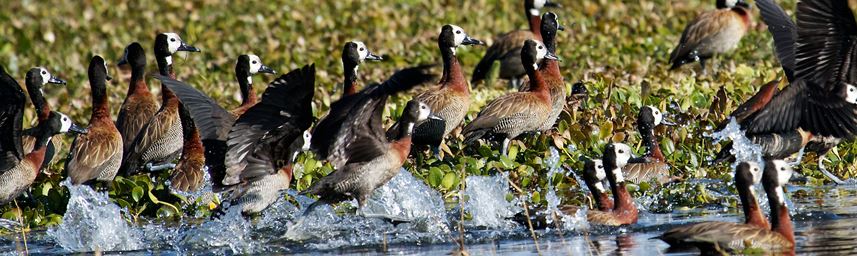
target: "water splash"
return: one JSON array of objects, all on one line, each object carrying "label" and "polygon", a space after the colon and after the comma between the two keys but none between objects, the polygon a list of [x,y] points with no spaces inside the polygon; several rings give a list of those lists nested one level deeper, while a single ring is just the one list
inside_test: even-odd
[{"label": "water splash", "polygon": [[70,181],[67,179],[60,184],[68,188],[70,195],[66,213],[62,219],[62,223],[56,227],[48,229],[47,233],[57,244],[66,250],[73,252],[116,251],[137,250],[143,248],[141,241],[141,232],[131,227],[125,219],[120,207],[110,202],[106,193],[97,192],[84,185],[71,185]]},{"label": "water splash", "polygon": [[496,228],[512,228],[518,225],[508,219],[522,210],[515,202],[510,202],[506,200],[506,195],[510,189],[508,182],[507,173],[502,173],[494,176],[470,176],[466,178],[466,186],[464,194],[468,199],[464,204],[464,210],[472,215],[472,219],[464,223],[468,226]]},{"label": "water splash", "polygon": [[245,220],[241,213],[241,207],[229,207],[224,215],[217,219],[208,221],[198,226],[191,227],[181,233],[180,243],[175,246],[183,250],[202,250],[207,248],[220,247],[228,247],[232,253],[254,253],[254,248],[258,248],[255,241],[250,238],[250,232],[254,229],[249,221]]},{"label": "water splash", "polygon": [[730,152],[736,157],[736,161],[732,166],[733,168],[739,163],[743,161],[755,161],[763,168],[764,162],[762,156],[762,150],[761,146],[754,143],[748,138],[745,135],[733,117],[732,117],[726,127],[719,131],[714,132],[709,136],[717,143],[724,140],[732,140],[733,146]]},{"label": "water splash", "polygon": [[351,213],[347,213],[339,217],[331,206],[319,206],[313,212],[297,217],[287,225],[288,229],[283,237],[289,240],[303,242],[308,248],[325,250],[336,248],[410,242],[433,242],[448,241],[450,231],[443,202],[441,195],[414,177],[407,170],[402,169],[398,175],[385,185],[374,192],[361,212],[369,216],[385,216],[397,220],[407,220],[408,222],[395,225],[384,218],[358,216]]}]

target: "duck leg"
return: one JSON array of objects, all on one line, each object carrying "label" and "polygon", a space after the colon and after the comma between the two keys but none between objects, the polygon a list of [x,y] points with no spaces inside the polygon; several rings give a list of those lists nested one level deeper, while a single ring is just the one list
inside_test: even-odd
[{"label": "duck leg", "polygon": [[150,172],[163,171],[161,170],[174,169],[176,166],[176,164],[170,163],[164,163],[156,165],[152,163],[147,163],[145,166],[146,170]]},{"label": "duck leg", "polygon": [[818,163],[818,167],[821,172],[839,186],[846,183],[840,179],[833,174],[828,171],[824,165],[824,161],[827,160],[826,156],[819,156]]},{"label": "duck leg", "polygon": [[504,138],[504,139],[502,143],[501,154],[508,157],[508,150],[510,143],[511,140],[508,138]]}]

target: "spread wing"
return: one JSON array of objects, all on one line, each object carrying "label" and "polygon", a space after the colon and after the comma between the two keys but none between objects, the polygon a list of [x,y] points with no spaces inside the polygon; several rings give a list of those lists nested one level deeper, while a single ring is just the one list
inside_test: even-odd
[{"label": "spread wing", "polygon": [[754,2],[759,7],[762,20],[767,24],[769,32],[772,34],[776,50],[776,54],[787,77],[790,82],[795,81],[795,45],[797,38],[797,27],[789,15],[778,5],[771,0],[758,0]]},{"label": "spread wing", "polygon": [[10,169],[16,165],[23,157],[23,150],[21,141],[23,121],[23,113],[25,102],[25,95],[23,90],[14,78],[5,72],[5,68],[0,65],[0,96],[3,100],[3,104],[0,104],[0,150],[2,150],[2,154],[0,154],[0,172]]},{"label": "spread wing", "polygon": [[797,77],[810,80],[816,85],[820,86],[824,93],[829,93],[835,89],[845,77],[856,71],[851,61],[854,57],[853,48],[857,34],[857,25],[852,12],[848,5],[848,1],[826,0],[818,1],[802,1],[798,3],[797,12],[797,21],[798,33],[796,63],[796,73]]},{"label": "spread wing", "polygon": [[[310,127],[312,120],[312,114],[311,101],[314,95],[315,75],[315,65],[311,64],[292,71],[274,80],[265,91],[260,102],[251,108],[240,117],[232,127],[229,133],[227,143],[228,150],[226,154],[226,177],[223,181],[224,186],[236,184],[242,179],[249,179],[276,172],[275,167],[287,165],[280,163],[272,163],[287,158],[288,153],[278,147],[271,145],[288,144],[301,136],[303,131]],[[254,158],[263,158],[267,160],[267,164],[261,164],[247,165],[248,158],[252,153]]]},{"label": "spread wing", "polygon": [[483,57],[474,69],[471,81],[471,83],[475,83],[485,79],[493,64],[497,60],[516,50],[520,50],[527,39],[535,39],[535,35],[529,30],[516,30],[500,36],[487,50]]},{"label": "spread wing", "polygon": [[159,80],[172,91],[173,91],[180,100],[182,104],[189,112],[201,134],[201,140],[211,139],[226,140],[230,129],[235,121],[235,117],[228,111],[223,108],[211,98],[200,91],[183,82],[163,76],[157,75],[154,77]]},{"label": "spread wing", "polygon": [[336,168],[345,163],[342,153],[354,138],[345,134],[351,134],[353,128],[345,125],[347,119],[370,110],[366,103],[372,98],[384,97],[383,103],[386,103],[386,96],[410,89],[417,85],[433,80],[435,75],[429,73],[431,65],[422,65],[401,70],[392,75],[388,80],[381,84],[376,84],[368,86],[356,94],[344,97],[332,105],[328,115],[318,123],[312,135],[312,147],[321,157],[330,160]]}]

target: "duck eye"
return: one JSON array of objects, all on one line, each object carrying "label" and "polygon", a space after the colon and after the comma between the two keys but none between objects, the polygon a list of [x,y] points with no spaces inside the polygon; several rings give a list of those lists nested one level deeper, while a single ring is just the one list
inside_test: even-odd
[{"label": "duck eye", "polygon": [[461,34],[462,32],[459,30],[454,33],[458,34]]},{"label": "duck eye", "polygon": [[602,165],[599,165],[595,168],[600,169],[604,168],[603,167]]},{"label": "duck eye", "polygon": [[365,49],[366,48],[361,48],[363,47],[359,48],[359,51],[364,51]]},{"label": "duck eye", "polygon": [[539,46],[538,49],[541,49],[539,50],[543,49],[543,46]]},{"label": "duck eye", "polygon": [[45,74],[47,74],[47,71],[42,70],[44,71],[40,72],[44,75]]},{"label": "duck eye", "polygon": [[176,42],[176,39],[175,38],[171,38],[170,41],[172,42]]},{"label": "duck eye", "polygon": [[257,64],[257,61],[253,60],[255,61],[252,61],[252,64]]},{"label": "duck eye", "polygon": [[624,154],[625,153],[624,150],[619,149],[621,150],[617,151],[621,154]]}]

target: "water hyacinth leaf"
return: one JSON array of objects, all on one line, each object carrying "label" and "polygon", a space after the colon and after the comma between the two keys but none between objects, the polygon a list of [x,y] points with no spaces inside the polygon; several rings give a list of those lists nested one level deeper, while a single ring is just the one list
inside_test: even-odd
[{"label": "water hyacinth leaf", "polygon": [[456,174],[452,173],[446,173],[443,178],[442,183],[442,187],[447,190],[448,190],[458,185],[458,177]]},{"label": "water hyacinth leaf", "polygon": [[444,176],[443,172],[438,168],[436,167],[432,167],[429,171],[429,184],[433,187],[439,187],[441,183]]},{"label": "water hyacinth leaf", "polygon": [[131,194],[134,201],[137,202],[142,198],[144,192],[142,187],[134,187]]}]

